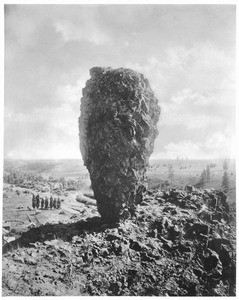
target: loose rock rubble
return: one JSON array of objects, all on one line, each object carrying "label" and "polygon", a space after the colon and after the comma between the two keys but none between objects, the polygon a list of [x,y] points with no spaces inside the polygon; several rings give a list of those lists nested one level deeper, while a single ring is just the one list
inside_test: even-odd
[{"label": "loose rock rubble", "polygon": [[151,296],[235,296],[236,263],[235,258],[236,245],[235,240],[235,213],[228,204],[224,193],[216,190],[197,190],[187,186],[187,190],[153,191],[148,191],[144,193],[142,205],[138,206],[135,217],[122,223],[106,224],[98,217],[70,224],[63,224],[47,225],[32,229],[26,233],[18,240],[3,249],[3,295],[30,295],[48,296],[53,295],[72,295]]},{"label": "loose rock rubble", "polygon": [[157,125],[160,112],[158,101],[150,87],[148,80],[145,79],[143,75],[129,69],[116,69],[95,67],[90,70],[91,79],[87,81],[86,86],[83,90],[83,96],[81,100],[81,115],[79,119],[80,143],[80,147],[85,166],[89,170],[92,186],[97,203],[99,213],[106,221],[123,220],[134,214],[136,205],[142,201],[142,191],[145,187],[145,174],[148,163],[149,157],[153,151],[154,141],[158,134]]}]

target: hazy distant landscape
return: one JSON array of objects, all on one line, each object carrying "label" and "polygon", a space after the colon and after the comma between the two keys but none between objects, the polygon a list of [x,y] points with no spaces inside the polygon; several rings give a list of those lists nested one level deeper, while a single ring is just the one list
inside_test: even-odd
[{"label": "hazy distant landscape", "polygon": [[[150,160],[149,166],[147,170],[148,186],[150,188],[160,187],[164,182],[168,180],[168,166],[172,164],[174,173],[174,179],[172,185],[169,187],[184,188],[186,184],[195,185],[199,182],[202,171],[207,168],[207,165],[211,165],[210,170],[211,175],[209,182],[205,182],[204,188],[210,188],[221,189],[222,178],[224,173],[223,166],[224,160],[220,159],[214,160],[169,160]],[[14,171],[36,174],[46,177],[52,176],[56,178],[64,177],[74,179],[81,178],[86,184],[90,185],[89,177],[87,169],[83,164],[83,161],[79,159],[64,159],[60,160],[4,160],[4,174]],[[229,201],[235,201],[236,169],[235,160],[227,159],[230,188],[229,197]]]},{"label": "hazy distant landscape", "polygon": [[[3,221],[11,222],[11,227],[18,232],[26,229],[29,224],[29,219],[26,214],[30,211],[16,209],[21,203],[24,207],[24,209],[31,208],[32,203],[32,194],[38,194],[42,197],[50,197],[50,195],[61,198],[64,202],[63,206],[64,214],[59,214],[59,211],[42,211],[38,217],[41,223],[65,220],[69,220],[73,215],[77,214],[78,218],[83,218],[79,211],[85,210],[85,204],[75,202],[77,196],[84,195],[94,197],[88,171],[81,160],[74,159],[64,160],[4,160],[4,167],[3,206]],[[150,160],[146,173],[147,177],[148,189],[165,190],[176,188],[183,190],[186,185],[192,185],[202,189],[215,189],[222,190],[223,164],[225,160]],[[234,205],[236,201],[236,185],[235,160],[227,160],[229,181],[228,201]],[[206,180],[203,186],[196,186],[200,181],[202,172],[208,167],[206,166],[210,166],[210,180]],[[169,167],[171,164],[173,172],[172,182],[169,177]],[[85,211],[88,218],[91,212]],[[94,212],[97,212],[94,206]]]},{"label": "hazy distant landscape", "polygon": [[[95,201],[92,205],[90,198],[94,198],[94,194],[91,188],[91,183],[88,171],[80,159],[44,160],[8,160],[4,160],[3,197],[3,220],[5,228],[7,221],[10,225],[10,236],[17,236],[22,232],[29,228],[30,220],[35,224],[44,224],[47,222],[55,222],[68,221],[72,218],[79,219],[90,217],[98,214]],[[197,160],[180,159],[176,160],[151,160],[147,169],[146,176],[149,190],[162,191],[172,190],[173,188],[184,190],[186,185],[191,185],[200,189],[210,189],[223,190],[222,185],[222,180],[224,172],[223,166],[225,160]],[[53,211],[42,210],[38,211],[37,221],[35,218],[36,211],[32,209],[32,195],[38,195],[42,198],[53,196],[61,199],[62,203],[61,210],[51,210]],[[236,179],[235,160],[226,160],[228,168],[227,172],[229,180],[229,189],[227,193],[228,202],[235,206],[236,202]],[[201,185],[202,173],[208,168],[209,170],[209,177]],[[171,165],[172,177],[169,176],[169,168]],[[21,205],[24,209],[18,209]]]},{"label": "hazy distant landscape", "polygon": [[[150,161],[150,165],[149,169],[147,173],[148,177],[148,181],[149,187],[153,187],[157,186],[164,181],[168,180],[168,165],[172,164],[174,171],[174,181],[172,187],[183,188],[188,184],[191,185],[195,185],[199,182],[202,171],[206,169],[207,165],[211,165],[210,170],[211,175],[209,180],[211,181],[205,182],[204,188],[209,188],[221,189],[222,178],[224,172],[223,168],[223,164],[224,160],[217,159],[219,160],[166,160]],[[235,160],[227,160],[228,166],[228,170],[230,185],[230,191],[228,195],[231,202],[235,201],[235,197],[236,195],[235,191],[236,181],[236,169]]]}]

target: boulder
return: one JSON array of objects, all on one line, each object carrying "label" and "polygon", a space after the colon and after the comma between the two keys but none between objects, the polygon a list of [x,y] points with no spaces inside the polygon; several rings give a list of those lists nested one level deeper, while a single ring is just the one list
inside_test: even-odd
[{"label": "boulder", "polygon": [[136,205],[142,201],[142,193],[145,189],[145,174],[149,158],[153,151],[154,141],[158,134],[157,125],[160,113],[158,102],[147,80],[143,75],[129,69],[116,69],[95,67],[90,70],[91,79],[87,81],[86,86],[83,90],[83,96],[81,100],[81,115],[79,118],[79,125],[80,147],[84,164],[89,171],[94,195],[97,201],[98,210],[101,216],[104,220],[112,222],[128,218],[135,213]]},{"label": "boulder", "polygon": [[187,193],[191,193],[196,189],[191,185],[186,185],[185,187],[185,191],[189,192]]},{"label": "boulder", "polygon": [[219,256],[216,252],[208,248],[207,251],[206,256],[204,262],[204,267],[206,271],[211,271],[213,269],[218,268],[220,270],[222,269],[221,260],[220,262]]}]

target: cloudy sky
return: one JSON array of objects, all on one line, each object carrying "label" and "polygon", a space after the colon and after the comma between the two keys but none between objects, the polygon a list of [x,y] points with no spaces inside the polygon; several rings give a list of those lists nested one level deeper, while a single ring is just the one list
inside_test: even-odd
[{"label": "cloudy sky", "polygon": [[41,158],[81,158],[78,137],[78,117],[80,113],[80,101],[82,90],[89,75],[89,69],[94,66],[129,67],[144,74],[149,80],[162,109],[159,125],[159,134],[155,144],[154,158],[166,158],[187,157],[193,159],[235,157],[235,150],[235,58],[236,34],[235,15],[236,11],[234,5],[83,5],[6,5],[5,10],[5,86],[4,119],[4,154],[6,158],[36,159]]}]

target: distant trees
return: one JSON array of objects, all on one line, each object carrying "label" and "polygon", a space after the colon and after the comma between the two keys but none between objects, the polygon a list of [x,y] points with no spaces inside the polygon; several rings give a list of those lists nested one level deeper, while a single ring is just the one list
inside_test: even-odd
[{"label": "distant trees", "polygon": [[172,164],[168,164],[168,169],[167,178],[170,180],[171,186],[174,180],[174,172],[173,165]]},{"label": "distant trees", "polygon": [[217,166],[215,163],[210,163],[209,167],[210,165],[210,168],[213,168]]},{"label": "distant trees", "polygon": [[65,180],[65,178],[64,177],[60,177],[60,179],[59,179],[62,184]]},{"label": "distant trees", "polygon": [[225,172],[226,171],[228,170],[228,164],[226,160],[225,160],[223,164],[223,168]]},{"label": "distant trees", "polygon": [[205,169],[204,169],[201,174],[199,184],[201,188],[204,188],[205,184],[207,181],[207,173]]},{"label": "distant trees", "polygon": [[229,180],[229,176],[227,171],[228,169],[228,165],[226,159],[223,164],[224,173],[222,179],[222,184],[221,184],[223,191],[227,194],[229,190],[230,186]]},{"label": "distant trees", "polygon": [[211,173],[210,169],[210,165],[208,163],[206,170],[206,178],[209,183],[210,180]]},{"label": "distant trees", "polygon": [[189,174],[188,181],[188,182],[191,186],[193,183],[193,178],[191,174]]},{"label": "distant trees", "polygon": [[[195,186],[199,188],[204,188],[206,183],[210,182],[211,178],[211,168],[213,168],[217,165],[215,164],[210,163],[209,165],[208,163],[206,169],[203,170],[201,174],[198,182]],[[230,188],[230,185],[228,171],[228,162],[226,159],[223,163],[223,168],[224,172],[221,185],[222,189],[225,193],[228,193]]]},{"label": "distant trees", "polygon": [[210,181],[211,172],[210,169],[210,165],[208,164],[206,169],[203,170],[200,176],[199,182],[195,185],[197,186],[195,187],[204,188],[206,183]]},{"label": "distant trees", "polygon": [[10,173],[8,174],[5,173],[3,177],[4,182],[6,183],[19,185],[23,183],[26,178],[26,174],[21,172],[15,171],[10,171]]},{"label": "distant trees", "polygon": [[224,171],[223,177],[222,180],[222,184],[221,184],[223,191],[227,194],[229,190],[230,185],[229,181],[229,177],[227,171]]},{"label": "distant trees", "polygon": [[167,180],[163,182],[160,186],[161,189],[163,190],[167,189],[170,185],[168,181]]}]

